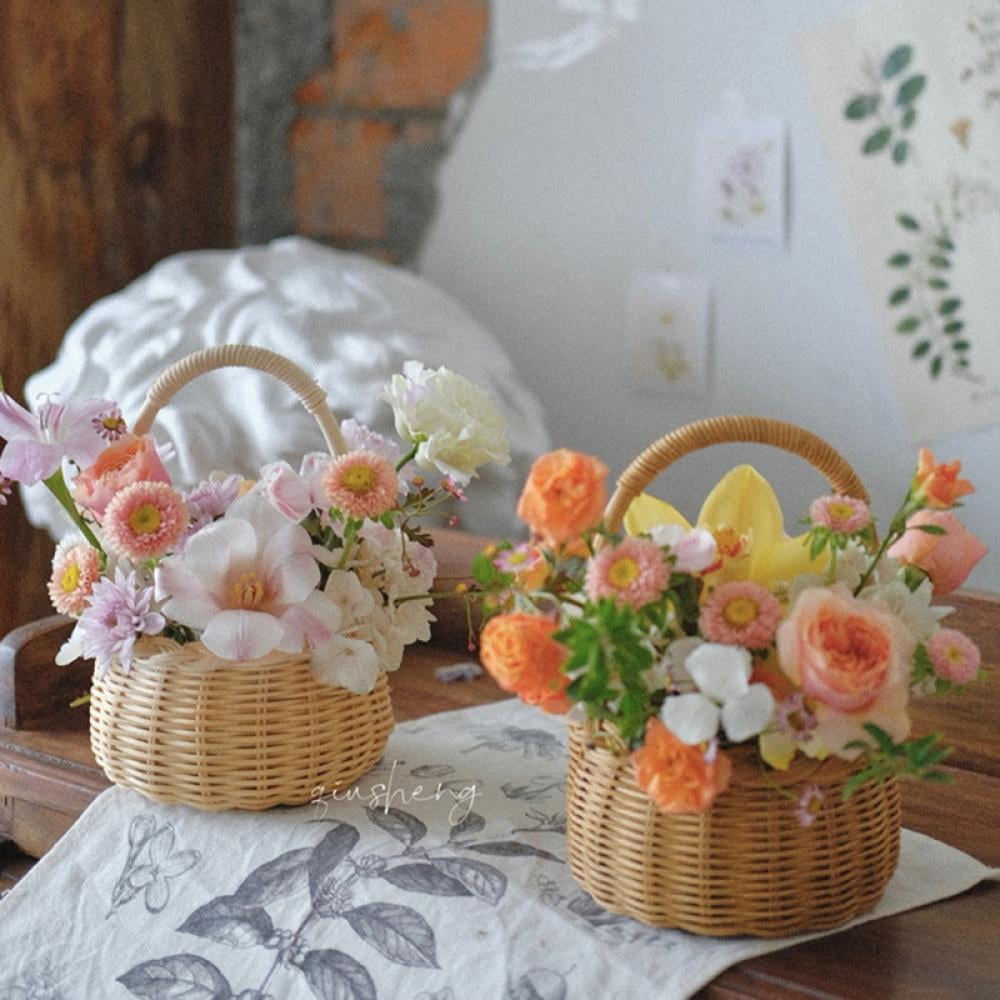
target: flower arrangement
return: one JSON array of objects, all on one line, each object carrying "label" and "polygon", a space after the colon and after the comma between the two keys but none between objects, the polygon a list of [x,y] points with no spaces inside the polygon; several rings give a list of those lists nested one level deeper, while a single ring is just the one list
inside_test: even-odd
[{"label": "flower arrangement", "polygon": [[[981,672],[980,653],[969,637],[940,623],[950,610],[931,602],[960,585],[986,550],[952,512],[973,485],[960,477],[960,463],[940,464],[924,448],[908,491],[880,543],[867,503],[841,494],[821,497],[811,505],[804,535],[787,537],[779,503],[770,485],[748,465],[733,469],[711,492],[694,527],[670,505],[642,493],[625,514],[623,535],[602,523],[607,469],[597,458],[564,450],[540,457],[529,476],[517,511],[533,532],[529,543],[492,545],[476,558],[474,573],[490,614],[481,636],[481,660],[501,686],[543,709],[589,725],[610,748],[630,754],[638,786],[666,813],[696,813],[706,811],[731,782],[731,751],[739,744],[755,745],[762,774],[786,771],[797,754],[820,760],[832,755],[858,763],[842,794],[849,798],[864,781],[900,776],[946,780],[939,765],[948,753],[937,734],[910,739],[910,693],[957,691]],[[811,785],[794,795],[775,780],[774,789],[792,797],[800,824],[812,824],[822,809],[823,792]]]},{"label": "flower arrangement", "polygon": [[219,472],[185,492],[173,484],[154,438],[130,434],[117,404],[103,399],[42,403],[34,415],[0,391],[0,435],[7,441],[0,457],[1,499],[14,481],[29,486],[42,481],[61,503],[77,529],[56,547],[48,589],[54,608],[78,621],[57,662],[92,657],[100,677],[113,665],[128,672],[143,636],[161,636],[181,644],[200,640],[215,665],[253,660],[274,652],[307,653],[317,680],[360,694],[372,691],[380,671],[398,668],[406,644],[428,639],[436,568],[431,538],[419,525],[420,519],[453,498],[464,499],[463,489],[484,463],[509,461],[504,419],[484,391],[457,373],[410,362],[388,384],[382,398],[391,404],[401,445],[350,419],[340,428],[350,450],[343,455],[306,454],[297,472],[285,461],[266,465],[255,482]]}]

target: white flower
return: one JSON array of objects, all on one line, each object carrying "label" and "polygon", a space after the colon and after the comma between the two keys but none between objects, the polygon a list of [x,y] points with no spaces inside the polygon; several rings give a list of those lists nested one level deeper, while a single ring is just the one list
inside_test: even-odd
[{"label": "white flower", "polygon": [[746,692],[752,667],[752,657],[749,651],[741,647],[716,643],[703,643],[687,657],[686,668],[700,691],[720,702],[740,696]]},{"label": "white flower", "polygon": [[370,642],[341,635],[337,635],[315,648],[310,659],[311,670],[316,678],[322,683],[343,687],[356,694],[369,693],[374,687],[380,671],[379,656]]},{"label": "white flower", "polygon": [[941,620],[954,610],[950,607],[932,607],[933,587],[931,580],[925,578],[914,592],[901,580],[897,579],[865,590],[863,596],[865,600],[880,605],[903,622],[917,642],[926,641],[937,629]]},{"label": "white flower", "polygon": [[678,524],[661,524],[653,527],[650,532],[651,539],[659,546],[669,549],[674,558],[674,568],[677,572],[688,573],[698,573],[707,569],[715,563],[719,557],[717,542],[711,532],[700,528],[688,529]]},{"label": "white flower", "polygon": [[339,609],[341,617],[341,629],[347,633],[358,621],[368,619],[375,607],[375,601],[370,591],[363,587],[355,574],[346,570],[333,569],[330,574],[324,589],[327,595]]},{"label": "white flower", "polygon": [[393,376],[383,396],[393,407],[397,434],[408,444],[418,446],[415,460],[422,469],[439,472],[464,485],[475,475],[478,467],[488,462],[506,465],[510,460],[505,419],[484,390],[467,379],[443,367],[436,370],[426,369],[419,361],[409,361],[404,364],[403,374]]},{"label": "white flower", "polygon": [[684,743],[694,745],[711,739],[717,735],[720,717],[720,708],[710,699],[697,691],[668,697],[664,702],[660,714],[661,721]]}]

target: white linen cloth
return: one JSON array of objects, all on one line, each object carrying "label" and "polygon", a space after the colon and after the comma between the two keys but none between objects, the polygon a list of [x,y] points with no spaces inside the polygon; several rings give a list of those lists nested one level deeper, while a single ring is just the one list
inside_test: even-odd
[{"label": "white linen cloth", "polygon": [[[601,910],[575,884],[564,861],[565,723],[515,701],[427,717],[397,727],[380,767],[357,783],[353,798],[258,814],[242,812],[208,813],[152,803],[119,787],[103,793],[48,855],[0,902],[0,999],[86,1000],[122,997],[251,1000],[318,997],[333,1000],[580,1000],[612,997],[657,1000],[688,997],[730,965],[802,940],[712,939],[655,929]],[[904,830],[900,866],[878,908],[859,923],[946,898],[1000,873],[941,843]]]}]

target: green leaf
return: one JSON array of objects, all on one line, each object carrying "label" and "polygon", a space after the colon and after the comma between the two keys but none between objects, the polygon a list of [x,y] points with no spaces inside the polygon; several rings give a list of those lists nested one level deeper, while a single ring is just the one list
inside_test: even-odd
[{"label": "green leaf", "polygon": [[846,106],[844,110],[844,115],[847,119],[854,120],[862,120],[872,115],[876,110],[880,101],[880,95],[876,94],[865,94],[853,98]]},{"label": "green leaf", "polygon": [[937,237],[936,243],[940,249],[950,252],[953,252],[956,248],[954,243],[946,236]]},{"label": "green leaf", "polygon": [[954,334],[963,330],[965,325],[963,321],[959,320],[954,320],[944,325],[943,330],[944,333],[949,335]]},{"label": "green leaf", "polygon": [[940,315],[945,316],[950,316],[960,309],[962,305],[962,300],[957,298],[950,298],[942,301],[939,306],[938,310]]},{"label": "green leaf", "polygon": [[903,140],[896,143],[892,151],[892,158],[895,163],[899,165],[904,163],[908,155],[910,148],[909,141]]},{"label": "green leaf", "polygon": [[895,254],[888,259],[889,266],[896,268],[901,268],[906,267],[911,264],[912,259],[911,255],[907,253],[901,252]]},{"label": "green leaf", "polygon": [[885,59],[882,68],[882,77],[887,80],[892,79],[904,70],[910,64],[913,54],[912,46],[903,44],[893,49]]},{"label": "green leaf", "polygon": [[901,213],[897,215],[897,221],[900,226],[910,231],[917,231],[921,228],[919,223],[916,218],[909,214],[905,213]]},{"label": "green leaf", "polygon": [[882,126],[874,132],[869,135],[862,146],[862,152],[866,155],[872,155],[879,152],[889,144],[892,134],[892,129],[888,126]]},{"label": "green leaf", "polygon": [[922,321],[919,317],[911,315],[905,318],[898,323],[896,327],[897,332],[905,334],[915,331],[920,325]]},{"label": "green leaf", "polygon": [[939,255],[933,255],[928,258],[928,262],[930,266],[940,269],[949,269],[951,266],[950,260],[946,257]]},{"label": "green leaf", "polygon": [[931,524],[921,524],[919,525],[911,525],[911,527],[930,535],[945,535],[947,532],[945,528],[939,525]]},{"label": "green leaf", "polygon": [[930,368],[930,374],[932,378],[937,378],[941,373],[943,366],[943,358],[939,355],[933,358]]},{"label": "green leaf", "polygon": [[930,340],[922,340],[912,349],[912,358],[921,358],[931,351],[932,344]]},{"label": "green leaf", "polygon": [[877,746],[881,751],[887,754],[896,754],[897,748],[889,734],[874,723],[865,723],[863,726],[864,730],[874,739]]},{"label": "green leaf", "polygon": [[907,286],[900,286],[893,290],[888,300],[890,306],[897,306],[907,301],[911,295],[911,289]]},{"label": "green leaf", "polygon": [[498,575],[497,570],[490,558],[483,553],[479,553],[474,558],[472,564],[472,575],[476,582],[483,588],[489,588],[496,582]]},{"label": "green leaf", "polygon": [[947,280],[938,276],[934,276],[927,279],[927,286],[936,290],[947,290],[950,286]]},{"label": "green leaf", "polygon": [[909,104],[917,98],[924,90],[926,83],[926,76],[922,74],[917,74],[907,79],[901,85],[897,93],[896,102],[897,106],[903,106]]},{"label": "green leaf", "polygon": [[915,124],[917,117],[917,111],[916,107],[911,105],[907,107],[901,118],[901,125],[904,130],[909,130]]},{"label": "green leaf", "polygon": [[952,342],[952,349],[960,352],[969,350],[971,346],[970,342],[963,339]]}]

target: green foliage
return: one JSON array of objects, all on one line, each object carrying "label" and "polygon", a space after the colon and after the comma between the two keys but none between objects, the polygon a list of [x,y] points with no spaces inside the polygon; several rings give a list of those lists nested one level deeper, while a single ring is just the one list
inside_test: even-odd
[{"label": "green foliage", "polygon": [[948,782],[952,780],[948,773],[938,768],[951,752],[952,748],[940,746],[940,734],[933,733],[919,739],[896,743],[891,736],[875,724],[867,723],[863,727],[872,742],[858,740],[847,743],[847,749],[861,750],[864,755],[865,766],[850,778],[843,789],[842,797],[846,802],[864,784],[869,781],[882,782],[892,777],[913,778],[938,782]]},{"label": "green foliage", "polygon": [[888,126],[881,126],[868,136],[862,146],[862,150],[865,155],[874,155],[887,147],[892,137],[892,129]]},{"label": "green foliage", "polygon": [[886,80],[893,79],[909,66],[912,60],[913,48],[909,45],[900,45],[893,49],[884,60],[882,68],[882,77]]}]

